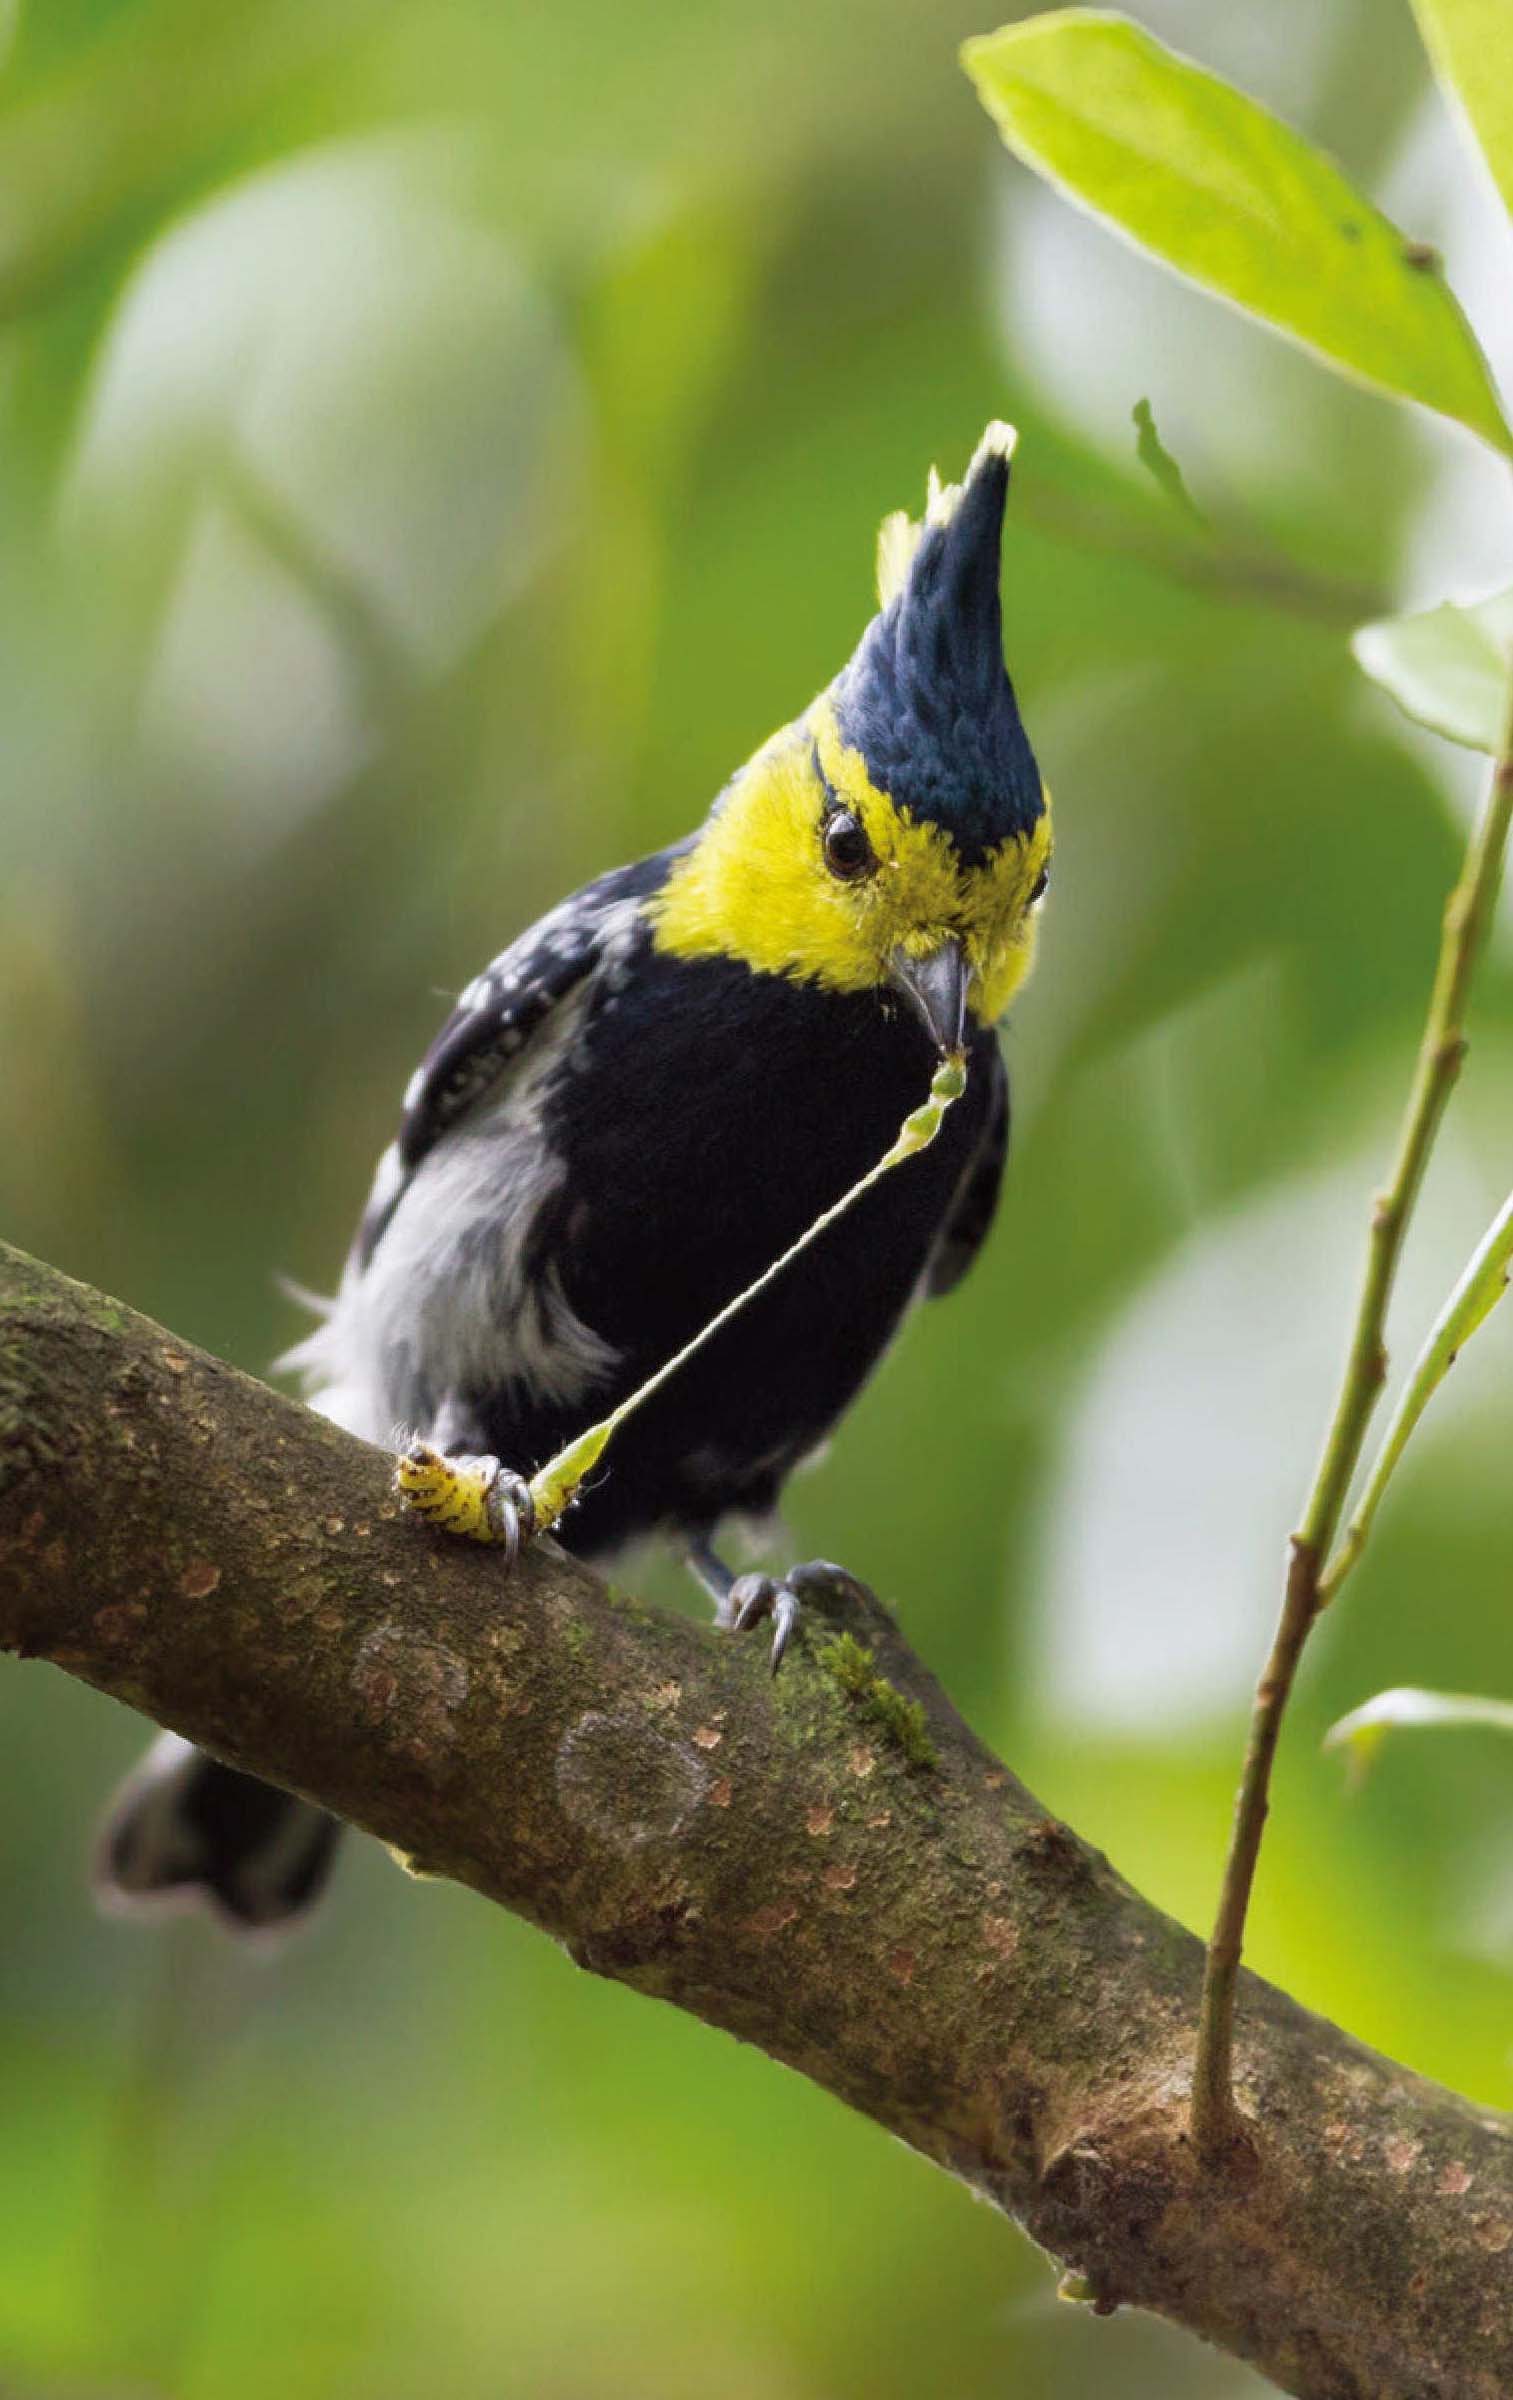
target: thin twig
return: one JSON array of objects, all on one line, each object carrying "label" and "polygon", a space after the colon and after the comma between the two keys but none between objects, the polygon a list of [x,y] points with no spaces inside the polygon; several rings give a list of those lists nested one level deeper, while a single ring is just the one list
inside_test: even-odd
[{"label": "thin twig", "polygon": [[1462,1021],[1467,993],[1495,902],[1513,809],[1513,735],[1510,729],[1457,885],[1446,906],[1437,972],[1393,1170],[1373,1209],[1361,1292],[1340,1392],[1302,1521],[1294,1537],[1283,1605],[1271,1651],[1257,1689],[1218,1908],[1207,1952],[1194,2074],[1191,2127],[1199,2150],[1213,2157],[1241,2131],[1233,2090],[1234,2006],[1246,1919],[1268,1804],[1270,1777],[1286,1706],[1309,1632],[1353,1562],[1343,1555],[1331,1573],[1326,1568],[1387,1365],[1383,1331],[1402,1247],[1437,1130],[1466,1051]]}]

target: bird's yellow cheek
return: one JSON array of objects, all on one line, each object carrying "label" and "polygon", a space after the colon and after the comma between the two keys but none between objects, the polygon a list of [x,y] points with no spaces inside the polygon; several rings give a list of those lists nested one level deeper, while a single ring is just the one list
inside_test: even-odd
[{"label": "bird's yellow cheek", "polygon": [[[843,993],[887,989],[898,951],[920,957],[949,939],[961,942],[975,972],[970,1005],[980,1022],[996,1022],[1028,974],[1035,954],[1031,895],[1049,852],[1049,813],[1026,841],[1012,838],[968,871],[941,826],[912,818],[869,782],[861,756],[840,743],[829,702],[823,699],[809,716],[770,741],[740,775],[648,910],[658,949],[675,955],[735,957],[757,971],[792,977]],[[819,836],[827,798],[837,798],[860,820],[876,865],[862,882],[839,882],[825,867]],[[817,748],[825,781],[813,773]]]},{"label": "bird's yellow cheek", "polygon": [[1030,914],[1008,939],[999,944],[983,961],[974,979],[972,1002],[976,1013],[987,1025],[998,1022],[1033,969],[1038,941],[1038,923]]}]

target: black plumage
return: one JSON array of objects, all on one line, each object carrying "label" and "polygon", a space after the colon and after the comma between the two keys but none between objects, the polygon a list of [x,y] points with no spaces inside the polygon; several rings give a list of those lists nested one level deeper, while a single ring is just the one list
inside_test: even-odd
[{"label": "black plumage", "polygon": [[[636,1387],[761,1272],[882,1154],[927,1087],[935,1057],[924,1030],[893,996],[834,993],[718,958],[689,961],[659,955],[641,933],[614,988],[591,997],[575,1042],[542,1094],[541,1138],[568,1170],[531,1236],[536,1269],[551,1260],[569,1307],[618,1353],[618,1365],[582,1401],[552,1407],[507,1384],[462,1395],[485,1449],[528,1472]],[[953,1203],[1003,1113],[1004,1069],[992,1034],[974,1036],[968,1087],[931,1148],[898,1169],[804,1254],[623,1428],[594,1482],[557,1530],[567,1547],[600,1558],[643,1532],[710,1533],[725,1515],[768,1513],[790,1469],[824,1439],[868,1375],[945,1244],[954,1254],[965,1237]],[[970,1200],[980,1239],[987,1222],[975,1189]]]}]

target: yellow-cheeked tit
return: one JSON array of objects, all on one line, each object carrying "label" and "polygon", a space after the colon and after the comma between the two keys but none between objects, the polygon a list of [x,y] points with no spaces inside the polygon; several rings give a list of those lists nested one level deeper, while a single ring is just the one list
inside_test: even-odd
[{"label": "yellow-cheeked tit", "polygon": [[[772,1616],[780,1659],[806,1575],[732,1577],[713,1549],[722,1520],[769,1516],[788,1473],[827,1438],[916,1297],[950,1291],[973,1259],[994,1213],[1008,1140],[1008,1087],[994,1029],[1030,966],[1050,858],[1050,808],[1001,655],[1000,544],[1013,436],[991,425],[958,487],[931,482],[923,523],[889,518],[879,541],[880,609],[837,679],[735,775],[696,832],[639,863],[604,874],[519,936],[463,993],[406,1091],[398,1136],[381,1160],[335,1303],[294,1354],[316,1409],[380,1444],[402,1424],[436,1452],[486,1463],[493,1522],[513,1553],[529,1503],[522,1477],[627,1395],[753,1280],[886,1150],[942,1054],[966,1048],[968,1084],[932,1146],[883,1179],[627,1420],[600,1472],[556,1530],[569,1550],[599,1561],[648,1533],[676,1540],[734,1627]],[[203,1906],[242,1933],[276,1931],[314,1901],[330,1869],[333,1821],[164,1736],[118,1800],[101,1838],[100,1887],[115,1907]]]}]

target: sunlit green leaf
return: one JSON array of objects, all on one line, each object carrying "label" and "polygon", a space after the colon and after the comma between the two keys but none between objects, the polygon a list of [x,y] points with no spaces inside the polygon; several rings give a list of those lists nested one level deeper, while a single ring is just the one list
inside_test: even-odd
[{"label": "sunlit green leaf", "polygon": [[1464,1343],[1479,1329],[1507,1290],[1513,1253],[1513,1199],[1511,1195],[1492,1223],[1428,1335],[1411,1372],[1380,1447],[1336,1560],[1330,1564],[1325,1580],[1326,1594],[1337,1588],[1363,1548],[1385,1489],[1426,1407],[1455,1362]]},{"label": "sunlit green leaf", "polygon": [[1412,0],[1421,31],[1440,82],[1464,112],[1506,205],[1513,211],[1513,14],[1506,0]]},{"label": "sunlit green leaf", "polygon": [[1513,672],[1513,592],[1512,588],[1469,608],[1446,604],[1423,613],[1375,622],[1360,628],[1352,639],[1352,651],[1363,670],[1390,693],[1408,715],[1452,741],[1498,756],[1507,736]]},{"label": "sunlit green leaf", "polygon": [[1116,13],[1067,8],[967,42],[962,59],[1007,146],[1047,179],[1177,271],[1305,345],[1348,376],[1454,417],[1509,456],[1513,446],[1485,361],[1431,250],[1406,238],[1358,193],[1332,161],[1246,95],[1168,50],[1141,28]]},{"label": "sunlit green leaf", "polygon": [[1479,1696],[1438,1693],[1420,1688],[1402,1687],[1381,1692],[1339,1720],[1325,1733],[1324,1748],[1345,1751],[1353,1774],[1359,1779],[1373,1762],[1389,1732],[1404,1728],[1449,1728],[1463,1730],[1494,1730],[1513,1735],[1513,1703]]}]

